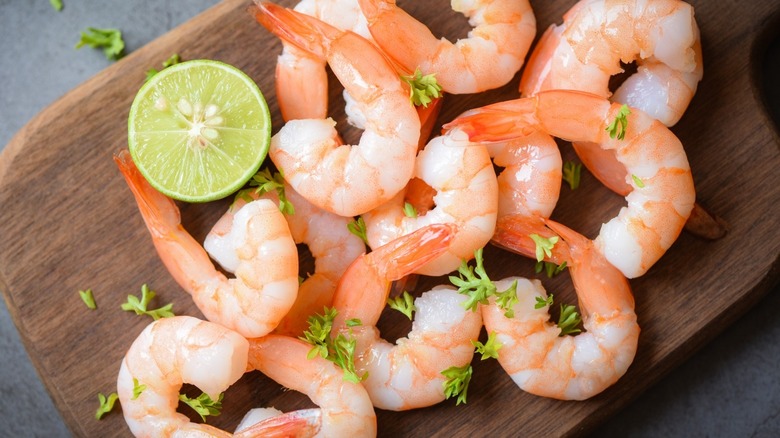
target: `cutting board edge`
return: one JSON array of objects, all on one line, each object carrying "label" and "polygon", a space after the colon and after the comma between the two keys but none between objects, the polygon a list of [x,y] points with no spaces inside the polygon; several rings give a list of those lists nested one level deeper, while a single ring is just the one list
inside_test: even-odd
[{"label": "cutting board edge", "polygon": [[588,435],[610,418],[616,415],[652,387],[656,386],[659,382],[709,344],[745,315],[772,291],[780,286],[780,255],[779,253],[761,280],[747,288],[753,292],[746,294],[747,298],[736,302],[710,321],[692,336],[687,338],[676,348],[657,362],[648,378],[642,380],[639,390],[625,391],[619,400],[601,407],[598,417],[590,416],[587,421],[580,422],[579,428],[571,429],[565,437],[584,437]]},{"label": "cutting board edge", "polygon": [[[732,307],[723,312],[729,315],[729,322],[725,324],[718,320],[718,326],[710,328],[715,322],[711,321],[703,331],[688,339],[675,351],[682,351],[690,344],[695,344],[688,350],[684,350],[685,356],[667,355],[665,360],[658,363],[664,368],[648,382],[644,382],[640,391],[627,392],[625,396],[628,401],[635,399],[717,336],[738,319],[758,302],[765,297],[772,287],[779,282],[777,258],[771,268],[759,282],[748,289],[756,291],[750,298],[748,306],[742,301],[737,312],[732,312]],[[90,90],[98,88],[98,79],[101,84],[111,75],[102,76],[113,68],[120,69],[115,64],[77,87],[45,109],[24,126],[12,139],[0,156],[0,186],[2,186],[3,178],[8,168],[18,154],[24,150],[24,142],[21,138],[23,133],[36,129],[52,119],[50,115],[58,112],[53,108],[73,93],[89,86]],[[52,384],[42,377],[39,371],[39,364],[30,356],[36,371],[53,398],[59,398],[59,392],[52,390]],[[610,414],[602,417],[589,428],[593,428],[626,406],[613,403],[610,407]],[[1,269],[0,272],[0,281],[7,304],[12,301]],[[248,4],[248,2],[233,0],[225,0],[212,8],[224,7],[228,4]],[[55,401],[62,414],[70,411],[61,399]],[[74,428],[72,423],[63,415],[67,425],[73,433],[77,431],[83,434],[83,430],[79,427]],[[15,326],[19,327],[14,310],[8,305]],[[163,38],[183,27],[187,26],[188,22],[160,37]],[[583,434],[587,429],[572,429],[572,433]],[[27,341],[20,331],[25,348],[29,350]],[[155,51],[154,47],[145,47],[141,49]],[[777,130],[772,131],[777,141]],[[753,96],[759,101],[761,97],[757,94]],[[135,53],[128,55],[128,59],[132,59]],[[212,10],[208,10],[201,14],[205,15]],[[75,415],[70,418],[75,420]]]}]

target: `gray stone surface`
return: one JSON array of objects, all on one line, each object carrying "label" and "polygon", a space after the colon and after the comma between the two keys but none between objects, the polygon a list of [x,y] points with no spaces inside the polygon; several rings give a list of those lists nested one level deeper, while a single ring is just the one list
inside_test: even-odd
[{"label": "gray stone surface", "polygon": [[[780,290],[776,289],[744,317],[662,381],[597,430],[594,436],[681,437],[780,437],[780,375],[777,364],[780,359],[780,320],[775,313],[780,306]],[[80,31],[88,26],[121,28],[129,51],[134,50],[214,4],[218,0],[144,0],[132,1],[106,0],[63,0],[65,7],[62,12],[53,11],[47,0],[0,0],[0,147],[4,146],[19,129],[38,112],[69,90],[109,65],[101,52],[87,48],[73,50]],[[0,396],[0,436],[60,437],[70,435],[30,363],[4,302],[0,305]],[[780,68],[780,55],[776,51],[772,59],[775,68]]]}]

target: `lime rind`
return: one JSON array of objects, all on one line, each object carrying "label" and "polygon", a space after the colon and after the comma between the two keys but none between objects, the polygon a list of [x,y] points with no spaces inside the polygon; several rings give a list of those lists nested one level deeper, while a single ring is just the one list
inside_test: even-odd
[{"label": "lime rind", "polygon": [[267,154],[270,143],[271,121],[270,113],[264,97],[252,79],[233,66],[212,60],[193,60],[166,68],[141,87],[131,107],[128,122],[128,145],[132,157],[140,171],[153,187],[170,197],[189,202],[205,202],[226,197],[241,188],[258,170]]}]

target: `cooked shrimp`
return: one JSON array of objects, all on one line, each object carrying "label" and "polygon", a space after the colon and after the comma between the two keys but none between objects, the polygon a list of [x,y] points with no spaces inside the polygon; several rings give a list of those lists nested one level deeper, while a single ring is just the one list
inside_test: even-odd
[{"label": "cooked shrimp", "polygon": [[456,269],[462,261],[471,259],[475,251],[488,243],[494,231],[498,204],[498,184],[487,150],[483,145],[469,142],[468,137],[462,132],[452,131],[448,134],[433,138],[419,154],[416,160],[414,177],[427,184],[437,192],[433,197],[435,208],[422,214],[410,215],[405,214],[403,192],[387,203],[363,215],[365,221],[369,245],[373,248],[379,247],[401,236],[428,225],[438,223],[456,223],[458,231],[447,252],[418,269],[416,273],[435,276],[449,273]]},{"label": "cooked shrimp", "polygon": [[[620,210],[619,215],[603,225],[594,245],[629,279],[642,275],[658,260],[677,238],[693,207],[695,194],[690,168],[682,144],[664,125],[636,109],[631,109],[629,114],[625,114],[619,105],[597,96],[580,92],[553,90],[540,93],[533,97],[508,101],[469,111],[446,126],[446,129],[460,129],[468,133],[473,141],[497,141],[517,137],[519,133],[540,130],[567,140],[587,143],[612,152],[625,169],[626,181],[634,189],[625,197],[628,205]],[[621,134],[612,139],[606,128],[620,119],[626,122]]]},{"label": "cooked shrimp", "polygon": [[[479,313],[465,310],[462,303],[468,298],[450,287],[437,287],[414,300],[416,313],[411,332],[394,345],[382,339],[376,326],[387,299],[391,282],[408,274],[448,248],[449,240],[457,238],[452,226],[439,224],[429,226],[393,241],[358,259],[342,278],[334,299],[334,307],[339,311],[334,326],[356,338],[355,367],[359,374],[368,373],[364,384],[374,405],[379,408],[399,411],[429,406],[445,400],[444,385],[446,377],[440,373],[453,366],[464,366],[471,361],[474,349],[471,341],[478,338],[482,323]],[[345,320],[358,318],[362,325],[345,328]]]},{"label": "cooked shrimp", "polygon": [[552,261],[558,264],[566,262],[577,294],[585,332],[575,336],[559,336],[562,330],[549,320],[549,304],[537,308],[539,298],[546,300],[547,294],[539,281],[514,277],[495,282],[498,290],[506,289],[513,281],[517,281],[517,302],[513,307],[514,315],[509,319],[491,296],[491,304],[481,308],[487,333],[495,332],[497,341],[503,346],[498,351],[500,364],[520,388],[532,394],[566,400],[582,400],[596,395],[617,381],[626,371],[634,359],[640,331],[634,309],[634,300],[627,280],[620,272],[604,259],[588,239],[561,225],[548,220],[547,225],[554,233],[539,227],[525,218],[508,216],[500,220],[494,242],[501,246],[531,256],[535,250],[535,244],[528,236],[533,232],[549,238],[553,233],[561,237],[552,250]]},{"label": "cooked shrimp", "polygon": [[298,339],[277,335],[269,335],[262,338],[250,340],[249,361],[251,368],[258,370],[284,387],[301,392],[309,397],[320,408],[293,412],[265,420],[247,429],[259,433],[253,436],[270,436],[271,430],[278,434],[273,436],[294,436],[289,432],[298,432],[303,424],[307,424],[310,430],[317,430],[317,437],[376,437],[377,429],[375,413],[366,391],[361,385],[344,380],[343,371],[331,362],[318,356],[306,358],[312,346]]},{"label": "cooked shrimp", "polygon": [[243,208],[233,218],[232,246],[236,248],[235,278],[229,279],[215,268],[202,246],[182,227],[178,208],[174,202],[151,187],[134,165],[127,150],[115,156],[115,160],[131,189],[159,256],[171,274],[181,287],[192,296],[193,300],[206,318],[249,337],[263,336],[275,328],[292,306],[296,298],[298,289],[298,253],[285,219],[275,203],[267,200],[254,201]]},{"label": "cooked shrimp", "polygon": [[333,119],[290,120],[272,139],[270,153],[271,158],[297,192],[318,207],[343,216],[355,216],[366,212],[389,200],[402,190],[412,176],[417,145],[420,134],[420,121],[409,100],[408,91],[393,68],[370,42],[351,32],[339,30],[311,17],[268,3],[256,7],[256,19],[267,28],[284,39],[327,60],[332,70],[359,105],[368,122],[357,146],[338,145]]},{"label": "cooked shrimp", "polygon": [[498,217],[513,215],[533,216],[549,218],[557,203],[562,182],[562,161],[559,149],[552,137],[540,130],[518,138],[496,143],[489,142],[485,144],[494,164],[505,169],[498,176],[499,197],[498,202]]},{"label": "cooked shrimp", "polygon": [[[117,381],[117,391],[125,420],[133,435],[139,437],[197,436],[228,437],[232,435],[205,424],[192,423],[185,415],[176,412],[179,401],[179,391],[183,383],[193,384],[214,400],[245,373],[250,344],[243,336],[220,325],[187,316],[176,316],[155,321],[144,329],[133,343],[122,361]],[[145,387],[136,398],[134,394],[135,387]]]},{"label": "cooked shrimp", "polygon": [[445,92],[457,94],[474,93],[499,87],[509,82],[520,69],[536,32],[536,21],[528,0],[503,0],[451,1],[452,8],[467,17],[472,28],[467,39],[462,39],[453,44],[445,39],[437,39],[428,28],[397,6],[395,0],[359,0],[361,8],[368,21],[369,30],[377,43],[392,59],[413,72],[418,67],[424,74],[435,73],[437,81]]},{"label": "cooked shrimp", "polygon": [[[311,204],[298,194],[290,185],[285,183],[284,192],[287,201],[293,205],[295,214],[284,214],[295,242],[299,244],[306,244],[315,260],[314,272],[309,274],[300,285],[296,302],[275,329],[274,333],[300,336],[307,327],[306,322],[309,316],[322,310],[324,306],[330,306],[337,283],[347,268],[354,260],[365,252],[365,245],[361,239],[349,231],[348,224],[351,220],[322,210]],[[207,236],[204,243],[204,247],[211,257],[215,260],[227,271],[233,272],[239,263],[238,254],[234,246],[238,240],[233,237],[232,232],[234,217],[246,204],[245,200],[238,198],[229,211],[223,215]],[[268,199],[278,205],[279,197],[275,190],[259,196],[251,193],[252,198]]]},{"label": "cooked shrimp", "polygon": [[523,96],[530,96],[544,90],[561,89],[586,91],[604,97],[610,97],[608,85],[611,76],[622,72],[621,61],[625,63],[636,61],[638,68],[615,92],[611,100],[639,109],[668,126],[675,124],[682,116],[695,93],[703,72],[699,33],[692,6],[680,0],[621,0],[617,1],[595,0],[581,0],[565,15],[563,25],[553,25],[545,32],[530,58],[522,78],[520,88]]}]

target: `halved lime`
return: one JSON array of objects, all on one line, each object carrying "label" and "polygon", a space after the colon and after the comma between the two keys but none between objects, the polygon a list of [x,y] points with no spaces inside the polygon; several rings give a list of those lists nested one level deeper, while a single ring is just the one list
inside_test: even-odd
[{"label": "halved lime", "polygon": [[237,68],[221,62],[209,60],[193,60],[171,66],[158,73],[142,86],[135,98],[130,110],[128,124],[128,147],[136,166],[153,187],[170,197],[189,202],[204,202],[226,197],[240,188],[256,173],[267,154],[270,142],[271,120],[269,110],[263,95],[253,80]]}]

